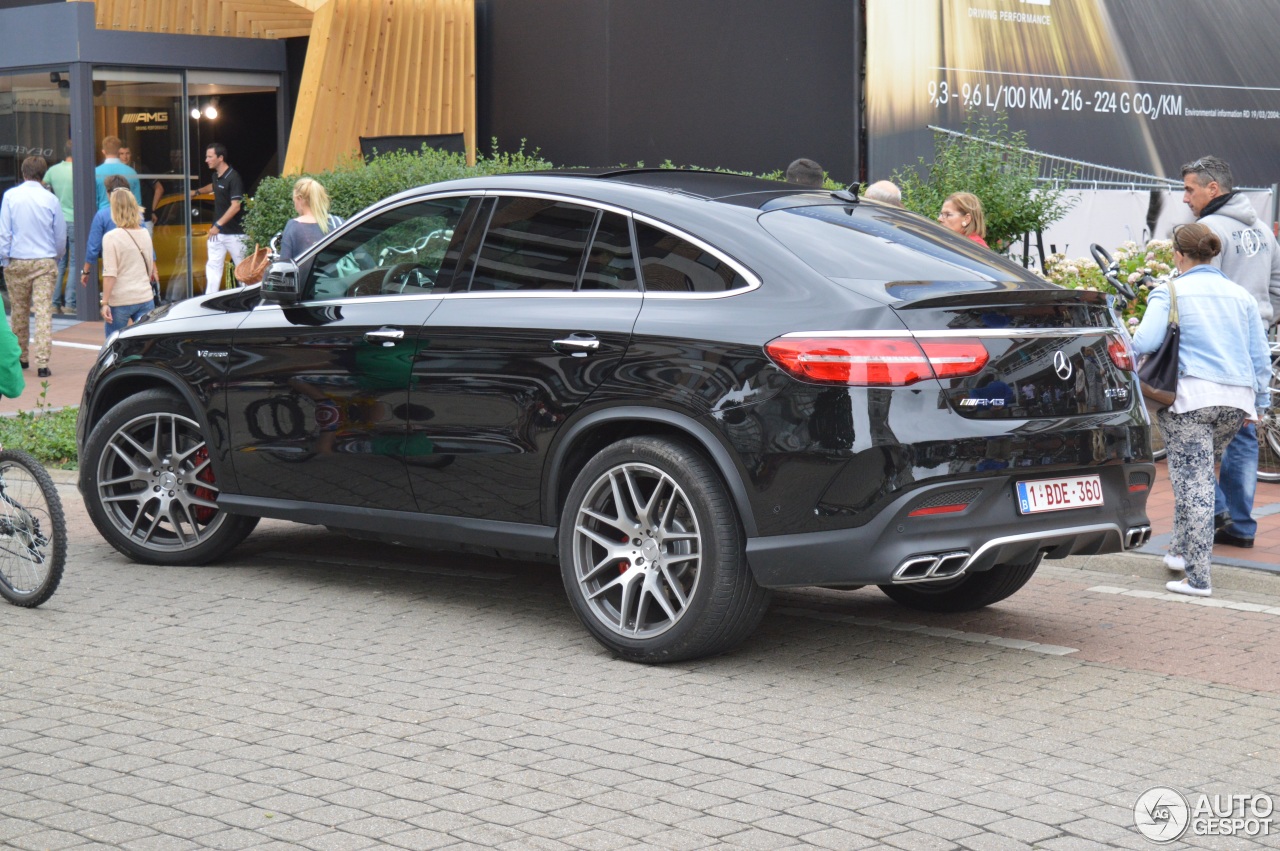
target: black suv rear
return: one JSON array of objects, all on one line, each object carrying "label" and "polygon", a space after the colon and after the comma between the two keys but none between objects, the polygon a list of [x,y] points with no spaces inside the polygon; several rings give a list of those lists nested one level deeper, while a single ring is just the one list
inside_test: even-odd
[{"label": "black suv rear", "polygon": [[284,518],[405,543],[487,548],[559,557],[567,594],[587,628],[608,648],[632,660],[665,661],[725,651],[756,627],[773,587],[877,585],[901,604],[957,611],[1003,600],[1030,579],[1041,559],[1138,547],[1150,535],[1144,507],[1153,476],[1148,428],[1125,335],[1102,293],[1063,290],[915,215],[852,197],[717,173],[634,170],[596,174],[502,176],[431,185],[378,203],[324,239],[296,263],[276,263],[263,285],[166,306],[109,342],[87,382],[80,423],[81,489],[98,530],[123,553],[149,563],[203,563],[227,553],[263,517]]}]

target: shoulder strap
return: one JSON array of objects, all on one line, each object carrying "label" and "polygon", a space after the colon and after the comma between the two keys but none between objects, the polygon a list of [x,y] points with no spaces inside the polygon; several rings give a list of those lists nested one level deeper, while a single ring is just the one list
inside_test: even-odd
[{"label": "shoulder strap", "polygon": [[145,253],[137,241],[128,230],[122,228],[121,230],[128,236],[138,250],[144,261],[144,267],[147,273],[149,281],[152,273],[150,263]]},{"label": "shoulder strap", "polygon": [[1177,303],[1176,290],[1172,279],[1170,279],[1167,284],[1169,292],[1170,302],[1169,316],[1168,323],[1172,325],[1179,323]]}]

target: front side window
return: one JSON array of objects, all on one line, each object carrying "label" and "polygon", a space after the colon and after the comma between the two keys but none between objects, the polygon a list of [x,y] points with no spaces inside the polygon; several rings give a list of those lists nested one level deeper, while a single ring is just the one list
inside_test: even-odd
[{"label": "front side window", "polygon": [[637,249],[640,255],[644,287],[647,292],[683,292],[716,293],[745,288],[749,284],[733,266],[690,241],[664,230],[636,221]]},{"label": "front side window", "polygon": [[464,197],[450,197],[418,202],[383,212],[357,225],[317,252],[304,293],[304,300],[434,293],[444,286],[441,277],[443,261],[456,234],[461,237],[458,225],[471,199]]},{"label": "front side window", "polygon": [[512,197],[501,199],[493,212],[471,283],[470,291],[571,291],[575,289],[597,214],[595,210],[563,202],[537,198]]}]

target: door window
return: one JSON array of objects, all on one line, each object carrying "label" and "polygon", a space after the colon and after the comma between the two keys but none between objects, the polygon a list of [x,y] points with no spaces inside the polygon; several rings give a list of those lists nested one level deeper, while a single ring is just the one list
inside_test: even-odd
[{"label": "door window", "polygon": [[459,224],[469,203],[476,203],[467,197],[448,197],[409,204],[386,211],[358,224],[318,251],[311,268],[304,294],[306,300],[434,293],[445,289],[440,278],[445,257],[454,239],[463,237]]},{"label": "door window", "polygon": [[584,291],[633,291],[639,288],[631,242],[630,230],[627,218],[617,213],[603,212],[592,243],[580,288]]},{"label": "door window", "polygon": [[494,210],[472,280],[470,291],[575,290],[597,214],[596,210],[548,199],[515,197],[501,199]]}]

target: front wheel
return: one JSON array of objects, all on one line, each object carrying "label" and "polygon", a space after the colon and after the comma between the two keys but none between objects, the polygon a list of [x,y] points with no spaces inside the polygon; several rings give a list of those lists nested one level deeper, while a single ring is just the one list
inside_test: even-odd
[{"label": "front wheel", "polygon": [[258,518],[229,515],[216,504],[220,490],[211,465],[208,447],[200,426],[183,400],[168,390],[152,390],[135,395],[110,410],[92,430],[85,446],[83,490],[87,511],[102,536],[118,550],[136,561],[151,564],[192,565],[214,561],[243,540],[255,526]]},{"label": "front wheel", "polygon": [[757,626],[768,605],[769,593],[755,582],[745,560],[745,538],[737,512],[717,472],[695,448],[681,441],[645,437],[623,440],[598,453],[575,479],[563,513],[559,533],[562,580],[575,612],[594,637],[609,650],[628,660],[650,663],[670,662],[723,653],[738,644]]},{"label": "front wheel", "polygon": [[878,586],[889,598],[906,607],[924,611],[950,613],[976,610],[1005,599],[1023,587],[1035,573],[1044,555],[1039,553],[1030,563],[1017,565],[1009,564],[997,565],[986,571],[943,581],[905,584],[888,584]]},{"label": "front wheel", "polygon": [[4,450],[0,452],[0,595],[15,605],[29,608],[38,606],[49,599],[57,588],[63,573],[67,544],[67,538],[62,504],[51,477],[35,458],[23,451]]}]

